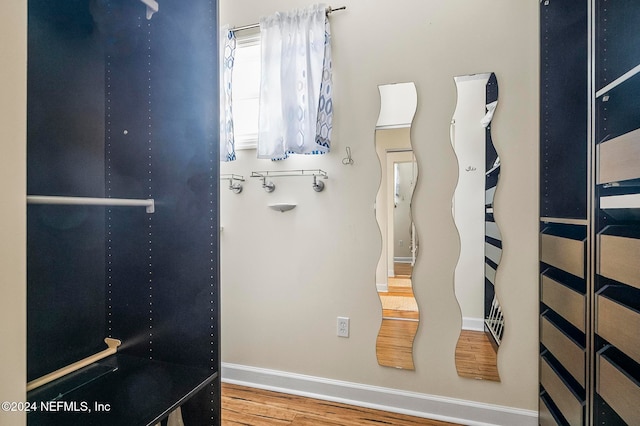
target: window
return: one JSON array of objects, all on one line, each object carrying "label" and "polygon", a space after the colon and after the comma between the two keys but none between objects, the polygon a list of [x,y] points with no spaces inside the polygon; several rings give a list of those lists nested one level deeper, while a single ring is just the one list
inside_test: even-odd
[{"label": "window", "polygon": [[233,89],[232,96],[234,123],[235,150],[257,148],[259,113],[259,102],[261,63],[260,34],[252,35],[240,35],[237,39],[237,43],[232,80]]}]

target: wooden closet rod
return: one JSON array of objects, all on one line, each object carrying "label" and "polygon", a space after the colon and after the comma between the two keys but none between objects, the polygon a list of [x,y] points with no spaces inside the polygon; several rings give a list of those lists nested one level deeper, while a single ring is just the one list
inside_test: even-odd
[{"label": "wooden closet rod", "polygon": [[105,338],[104,340],[108,347],[108,348],[96,354],[90,356],[39,378],[28,382],[26,390],[29,391],[44,385],[50,382],[80,369],[99,360],[107,357],[117,352],[117,348],[121,345],[121,340],[110,338]]}]

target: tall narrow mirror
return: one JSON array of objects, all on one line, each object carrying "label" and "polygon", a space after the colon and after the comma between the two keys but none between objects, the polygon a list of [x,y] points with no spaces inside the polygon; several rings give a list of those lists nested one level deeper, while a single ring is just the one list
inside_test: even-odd
[{"label": "tall narrow mirror", "polygon": [[500,381],[497,366],[497,352],[502,339],[504,324],[501,308],[494,291],[496,272],[501,257],[502,247],[501,236],[493,216],[493,200],[500,171],[500,160],[491,139],[491,123],[498,99],[498,87],[495,73],[486,73],[455,77],[457,92],[457,102],[450,129],[451,139],[458,161],[459,175],[452,205],[452,211],[460,239],[460,255],[455,271],[455,292],[462,314],[462,329],[455,352],[456,368],[460,376],[476,379]]},{"label": "tall narrow mirror", "polygon": [[418,173],[417,163],[412,148],[410,136],[411,126],[417,105],[417,93],[414,83],[400,83],[379,86],[381,107],[375,133],[375,145],[381,168],[381,180],[376,199],[376,218],[382,235],[382,249],[376,273],[376,284],[382,307],[382,321],[376,344],[376,355],[380,365],[403,369],[413,370],[413,343],[419,323],[419,311],[413,292],[412,276],[418,248],[415,228],[411,212],[411,202]]}]

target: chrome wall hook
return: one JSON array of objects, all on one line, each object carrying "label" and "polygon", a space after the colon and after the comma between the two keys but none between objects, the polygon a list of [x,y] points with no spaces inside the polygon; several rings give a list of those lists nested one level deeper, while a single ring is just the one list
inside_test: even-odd
[{"label": "chrome wall hook", "polygon": [[351,149],[348,145],[346,148],[347,157],[343,158],[342,163],[342,164],[347,165],[353,165],[354,163],[354,159],[353,161],[351,153]]},{"label": "chrome wall hook", "polygon": [[263,181],[262,186],[264,190],[268,193],[270,193],[274,191],[275,189],[275,185],[274,183],[270,181],[266,181],[266,177],[265,175],[262,179]]},{"label": "chrome wall hook", "polygon": [[230,179],[229,184],[229,188],[234,194],[238,194],[242,192],[243,188],[242,184],[238,183],[233,183],[233,181],[234,180]]},{"label": "chrome wall hook", "polygon": [[240,183],[235,183],[235,181],[242,182],[245,180],[243,176],[232,174],[221,174],[220,177],[222,179],[227,179],[229,180],[229,184],[228,189],[232,191],[233,193],[238,194],[242,192],[243,188],[242,184]]},{"label": "chrome wall hook", "polygon": [[313,186],[314,191],[319,192],[324,191],[322,190],[326,187],[325,186],[324,182],[320,181],[317,180],[317,176],[314,175],[313,178],[313,183],[312,188]]}]

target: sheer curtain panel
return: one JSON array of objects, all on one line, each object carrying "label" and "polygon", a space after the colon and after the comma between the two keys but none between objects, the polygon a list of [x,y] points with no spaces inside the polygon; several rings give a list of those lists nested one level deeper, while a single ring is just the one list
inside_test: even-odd
[{"label": "sheer curtain panel", "polygon": [[330,30],[325,5],[319,4],[305,9],[280,13],[260,19],[262,49],[261,54],[262,68],[260,96],[258,147],[257,157],[275,160],[286,158],[290,154],[321,154],[329,151],[332,126],[331,67]]},{"label": "sheer curtain panel", "polygon": [[222,26],[220,36],[220,74],[219,72],[220,83],[220,161],[232,161],[236,160],[232,109],[232,74],[234,63],[236,47],[236,37],[233,31],[229,30],[229,26]]}]

